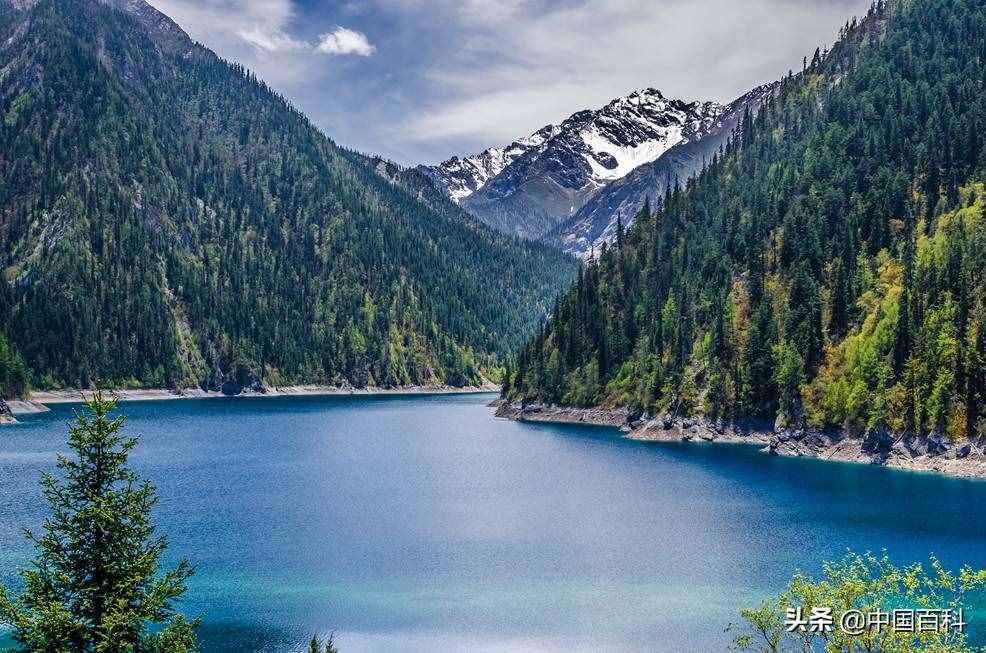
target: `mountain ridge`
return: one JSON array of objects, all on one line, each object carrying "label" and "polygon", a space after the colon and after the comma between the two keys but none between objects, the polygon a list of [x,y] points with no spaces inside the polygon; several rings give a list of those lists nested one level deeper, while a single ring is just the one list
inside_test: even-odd
[{"label": "mountain ridge", "polygon": [[[170,39],[172,45],[179,43],[190,45],[194,43],[193,39],[172,19],[143,0],[93,0],[106,6],[128,14],[137,19],[148,31],[151,36],[166,37]],[[0,0],[20,11],[27,11],[47,0]]]},{"label": "mountain ridge", "polygon": [[555,227],[543,238],[545,242],[560,243],[564,250],[574,255],[585,256],[600,250],[603,244],[612,244],[616,236],[617,223],[621,221],[624,227],[630,227],[637,213],[648,203],[653,207],[659,206],[672,183],[684,183],[703,168],[727,143],[729,139],[734,137],[747,108],[755,114],[777,86],[775,82],[759,86],[726,105],[714,124],[698,138],[677,143],[653,161],[639,166],[596,191],[575,214]]},{"label": "mountain ridge", "polygon": [[682,141],[700,138],[716,121],[725,108],[713,102],[689,102],[666,98],[655,88],[647,88],[613,100],[598,110],[584,110],[574,113],[557,126],[549,125],[505,148],[491,148],[476,156],[462,159],[455,157],[437,166],[420,168],[442,189],[478,218],[502,230],[532,238],[540,238],[561,220],[570,216],[598,189],[643,164],[651,162]]},{"label": "mountain ridge", "polygon": [[187,39],[177,26],[144,3],[42,0],[0,18],[0,118],[0,244],[0,306],[0,334],[40,388],[86,387],[97,381],[114,386],[233,388],[310,383],[387,386],[479,383],[496,373],[498,357],[539,320],[575,263],[557,250],[503,236],[432,197],[437,210],[420,201],[411,186],[386,182],[358,156],[341,149],[253,74]]}]

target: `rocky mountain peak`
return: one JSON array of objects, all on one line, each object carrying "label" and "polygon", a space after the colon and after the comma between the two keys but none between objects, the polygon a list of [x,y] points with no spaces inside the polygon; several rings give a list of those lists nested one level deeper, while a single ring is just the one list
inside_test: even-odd
[{"label": "rocky mountain peak", "polygon": [[476,216],[494,226],[531,237],[539,237],[554,225],[575,213],[592,193],[611,182],[622,178],[639,166],[655,161],[664,153],[680,143],[700,138],[716,125],[727,108],[717,103],[670,99],[652,86],[615,99],[599,109],[585,109],[572,114],[557,126],[550,125],[505,147],[489,149],[469,157],[454,157],[437,166],[421,168],[441,190]]},{"label": "rocky mountain peak", "polygon": [[555,135],[559,128],[553,125],[547,125],[529,136],[519,139],[504,147],[491,147],[478,154],[462,157],[454,156],[436,166],[422,166],[418,169],[431,179],[439,189],[446,193],[457,204],[479,190],[504,170],[509,165],[529,151],[540,146]]},{"label": "rocky mountain peak", "polygon": [[[587,194],[616,179],[620,179],[636,167],[655,160],[669,149],[682,141],[697,138],[712,128],[726,108],[716,102],[691,102],[666,98],[660,90],[652,87],[638,90],[611,101],[602,108],[577,111],[557,125],[549,125],[504,147],[493,147],[471,156],[451,158],[436,166],[420,168],[449,196],[483,218],[484,207],[511,196],[524,187],[539,188],[553,195],[549,202],[508,209],[508,213],[529,212],[538,214],[549,222],[566,217],[578,209]],[[489,207],[499,216],[505,215],[500,207]]]},{"label": "rocky mountain peak", "polygon": [[629,226],[644,203],[649,200],[654,207],[658,205],[669,179],[685,180],[698,172],[715,153],[734,133],[747,109],[756,113],[775,88],[777,84],[766,84],[752,90],[725,106],[712,102],[690,104],[688,111],[701,118],[693,126],[694,132],[650,163],[639,166],[626,175],[609,183],[595,192],[572,217],[558,225],[546,239],[553,242],[559,242],[566,251],[584,257],[616,237],[617,219],[622,219],[624,226]]}]

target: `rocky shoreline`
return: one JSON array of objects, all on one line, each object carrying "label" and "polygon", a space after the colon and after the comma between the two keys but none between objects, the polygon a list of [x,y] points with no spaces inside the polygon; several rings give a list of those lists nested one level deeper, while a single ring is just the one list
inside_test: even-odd
[{"label": "rocky shoreline", "polygon": [[[142,401],[239,397],[254,398],[292,396],[390,396],[413,395],[469,394],[498,392],[500,387],[493,385],[460,387],[444,386],[411,386],[392,388],[359,388],[343,386],[304,385],[300,386],[268,387],[257,389],[244,389],[234,394],[217,391],[206,391],[199,388],[181,389],[127,389],[105,390],[106,394],[120,401]],[[46,412],[49,404],[77,403],[83,401],[84,390],[41,391],[32,393],[28,400],[0,400],[0,424],[16,422],[14,415]]]},{"label": "rocky shoreline", "polygon": [[496,416],[521,421],[597,425],[621,429],[629,439],[663,442],[713,442],[757,445],[766,454],[796,457],[802,456],[836,461],[878,465],[907,470],[934,472],[955,477],[986,479],[986,441],[982,438],[956,443],[934,436],[909,439],[878,431],[858,438],[839,432],[820,432],[808,430],[777,429],[766,423],[730,425],[697,419],[666,416],[650,417],[625,409],[579,408],[539,405],[521,405],[497,401],[490,405],[496,407]]}]

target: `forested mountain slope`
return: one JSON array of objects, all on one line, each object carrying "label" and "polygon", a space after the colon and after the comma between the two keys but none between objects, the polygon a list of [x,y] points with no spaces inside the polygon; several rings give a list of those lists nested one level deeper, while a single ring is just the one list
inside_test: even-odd
[{"label": "forested mountain slope", "polygon": [[518,346],[546,312],[546,299],[557,294],[574,275],[574,262],[556,250],[502,235],[459,214],[457,208],[434,210],[406,185],[384,180],[360,157],[340,149],[254,76],[192,42],[176,25],[140,0],[43,0],[14,7],[0,0],[0,367],[0,394],[14,394],[29,375],[37,387],[119,385],[238,387],[260,383],[466,384],[479,382],[496,364],[496,356]]},{"label": "forested mountain slope", "polygon": [[698,178],[668,196],[662,210],[639,216],[636,226],[583,271],[540,333],[522,349],[505,391],[511,399],[581,405],[629,405],[657,413],[704,415],[711,419],[761,418],[788,424],[961,437],[983,435],[986,406],[986,250],[983,127],[986,123],[986,5],[976,0],[880,0],[863,21],[850,23],[831,52],[817,54],[805,71],[782,80],[772,99]]}]

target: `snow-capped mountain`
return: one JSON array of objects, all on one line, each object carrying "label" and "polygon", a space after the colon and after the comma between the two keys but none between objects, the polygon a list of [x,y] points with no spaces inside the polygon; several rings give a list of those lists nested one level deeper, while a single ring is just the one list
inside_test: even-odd
[{"label": "snow-capped mountain", "polygon": [[463,158],[453,157],[434,167],[424,166],[419,167],[442,190],[457,204],[479,190],[500,173],[505,168],[527,152],[540,146],[557,133],[557,127],[549,125],[531,135],[518,140],[505,147],[491,147],[479,154]]},{"label": "snow-capped mountain", "polygon": [[546,240],[558,243],[568,252],[582,256],[600,248],[603,242],[611,242],[615,239],[617,219],[622,219],[624,225],[629,226],[646,201],[650,200],[652,206],[657,206],[663,197],[669,180],[678,180],[682,183],[701,170],[703,166],[735,132],[746,111],[756,114],[775,89],[776,84],[768,84],[756,88],[730,103],[718,116],[714,124],[697,137],[683,140],[650,163],[640,166],[595,192],[573,216],[558,225],[546,236]]},{"label": "snow-capped mountain", "polygon": [[642,165],[651,163],[677,144],[699,140],[717,125],[727,108],[714,102],[689,102],[665,98],[657,89],[645,89],[615,100],[598,110],[585,110],[574,114],[557,126],[550,125],[504,148],[492,148],[476,156],[451,159],[437,166],[421,168],[451,198],[482,220],[500,229],[531,238],[539,238],[576,213],[595,192]]}]

